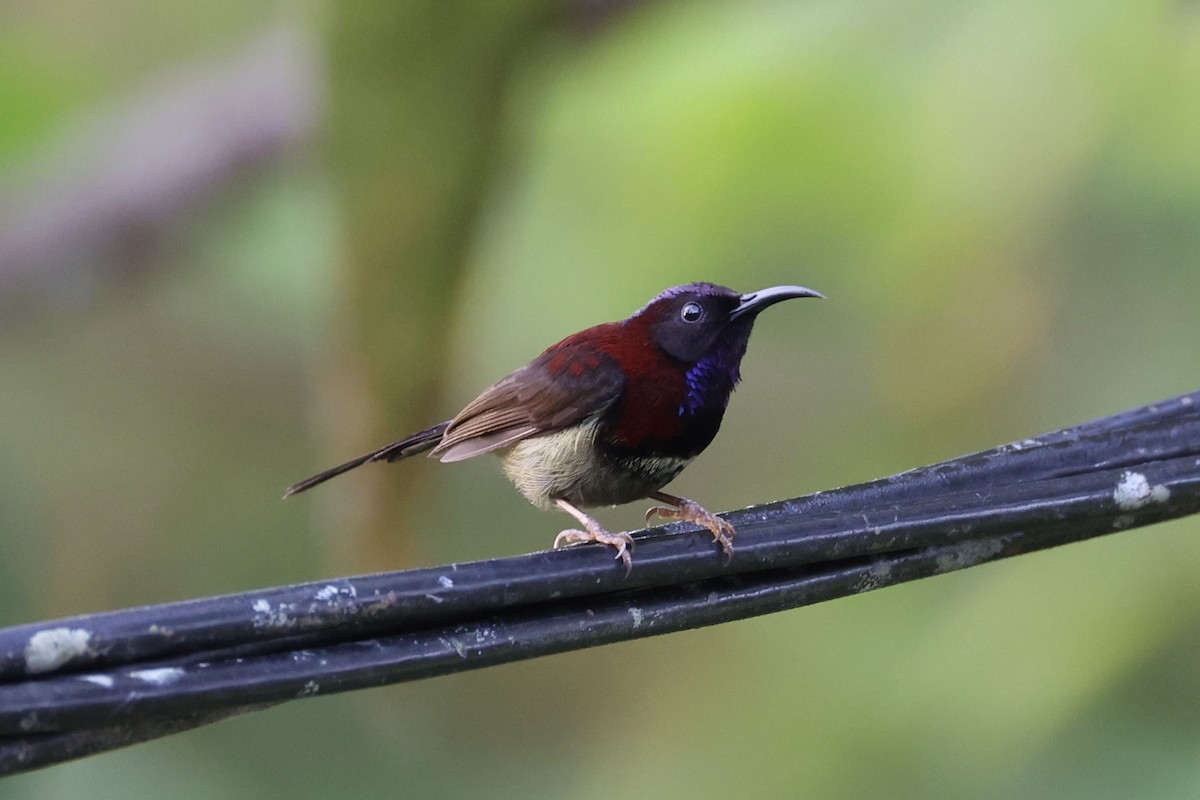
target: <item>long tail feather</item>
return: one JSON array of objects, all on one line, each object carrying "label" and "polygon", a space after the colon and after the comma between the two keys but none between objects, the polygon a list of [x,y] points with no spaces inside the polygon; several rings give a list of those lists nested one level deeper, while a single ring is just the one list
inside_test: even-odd
[{"label": "long tail feather", "polygon": [[364,464],[376,461],[384,461],[391,462],[428,451],[438,445],[450,421],[446,421],[432,427],[391,443],[381,448],[311,476],[288,487],[282,497],[286,498],[304,491]]}]

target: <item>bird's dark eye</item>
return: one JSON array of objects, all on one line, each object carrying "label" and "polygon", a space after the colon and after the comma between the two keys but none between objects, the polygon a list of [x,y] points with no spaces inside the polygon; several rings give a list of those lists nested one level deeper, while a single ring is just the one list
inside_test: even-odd
[{"label": "bird's dark eye", "polygon": [[682,307],[681,312],[681,318],[686,322],[692,323],[700,321],[704,315],[704,311],[701,305],[695,302],[689,302]]}]

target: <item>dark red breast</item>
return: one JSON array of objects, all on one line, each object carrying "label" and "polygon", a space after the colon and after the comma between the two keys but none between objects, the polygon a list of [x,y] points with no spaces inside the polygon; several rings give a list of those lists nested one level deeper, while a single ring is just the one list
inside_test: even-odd
[{"label": "dark red breast", "polygon": [[712,439],[710,434],[697,450],[689,429],[695,426],[696,420],[680,413],[687,393],[685,367],[665,354],[651,341],[647,322],[636,317],[625,321],[602,324],[575,334],[548,349],[538,360],[555,381],[586,381],[592,371],[616,369],[621,375],[622,387],[614,402],[604,411],[601,443],[623,451],[649,454],[694,455]]}]

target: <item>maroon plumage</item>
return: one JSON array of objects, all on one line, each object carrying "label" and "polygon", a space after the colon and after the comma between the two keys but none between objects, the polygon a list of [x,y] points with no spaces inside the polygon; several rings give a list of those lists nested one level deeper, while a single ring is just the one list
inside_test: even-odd
[{"label": "maroon plumage", "polygon": [[562,531],[554,542],[597,541],[615,546],[628,570],[630,563],[628,533],[610,533],[580,509],[650,498],[669,504],[648,513],[696,522],[710,530],[729,558],[733,531],[729,524],[690,501],[660,491],[713,440],[718,430],[731,394],[740,377],[739,369],[757,313],[782,299],[823,296],[803,287],[781,286],[743,295],[715,284],[695,283],[667,289],[626,320],[598,325],[567,337],[488,388],[451,419],[297,483],[286,491],[287,497],[370,461],[392,461],[422,452],[449,463],[493,451],[499,455],[506,473],[526,498],[539,507],[557,507],[573,515],[586,529]]}]

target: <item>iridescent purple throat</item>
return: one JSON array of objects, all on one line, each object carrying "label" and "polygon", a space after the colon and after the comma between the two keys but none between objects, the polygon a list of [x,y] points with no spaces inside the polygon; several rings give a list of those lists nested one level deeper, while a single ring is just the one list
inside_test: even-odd
[{"label": "iridescent purple throat", "polygon": [[678,410],[678,416],[694,415],[703,408],[718,406],[723,409],[727,406],[731,392],[740,379],[740,370],[737,360],[731,367],[722,364],[722,354],[715,354],[701,360],[688,369],[685,375],[687,392]]}]

